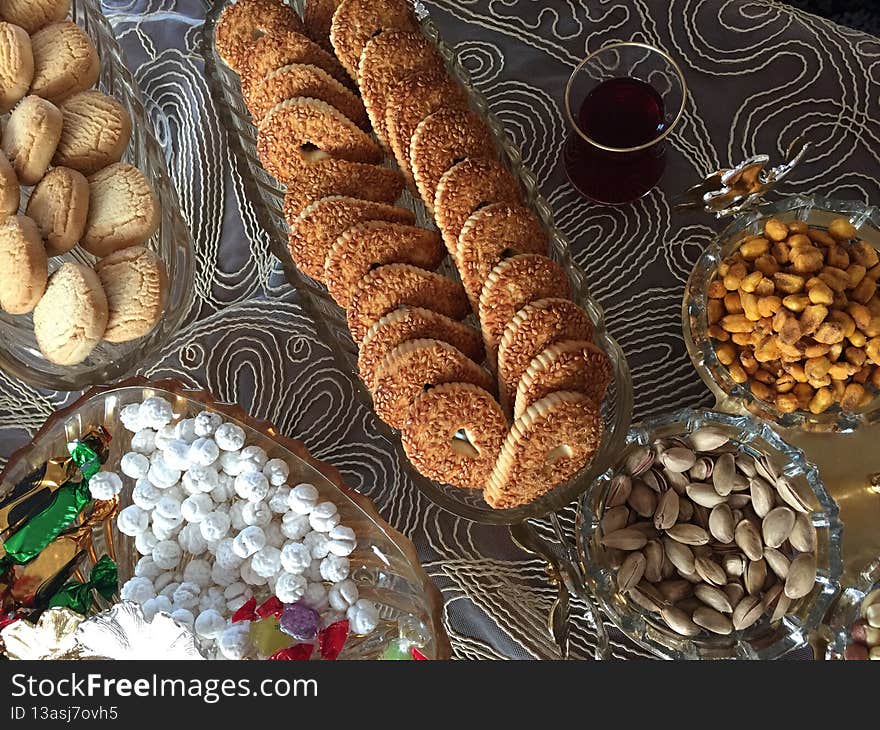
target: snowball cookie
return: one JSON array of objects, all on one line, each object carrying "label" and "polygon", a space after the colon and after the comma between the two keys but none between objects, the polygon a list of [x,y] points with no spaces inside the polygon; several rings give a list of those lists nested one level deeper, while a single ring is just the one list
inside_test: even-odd
[{"label": "snowball cookie", "polygon": [[103,339],[110,342],[125,342],[144,336],[152,330],[163,313],[167,280],[163,263],[153,252],[141,247],[130,247],[111,254],[99,261],[95,267],[108,300],[109,318]]},{"label": "snowball cookie", "polygon": [[26,94],[31,83],[34,73],[34,62],[30,38],[24,28],[5,22],[0,22],[0,114],[7,112]]},{"label": "snowball cookie", "polygon": [[48,257],[60,255],[72,249],[80,239],[85,228],[88,213],[89,187],[86,178],[78,171],[64,167],[55,167],[47,173],[34,189],[28,202],[26,210],[27,215],[35,221],[40,230]]},{"label": "snowball cookie", "polygon": [[36,224],[26,216],[11,216],[0,222],[0,308],[11,314],[22,314],[32,311],[42,296],[46,287],[48,271],[46,254]]},{"label": "snowball cookie", "polygon": [[4,154],[0,154],[0,219],[17,213],[20,205],[20,188],[17,176],[11,164]]},{"label": "snowball cookie", "polygon": [[98,257],[102,257],[121,249],[142,244],[158,229],[160,217],[159,204],[151,185],[138,169],[127,163],[115,163],[89,177],[90,197],[89,213],[85,231],[80,243],[84,249]]},{"label": "snowball cookie", "polygon": [[53,160],[53,164],[72,168],[86,175],[90,175],[120,160],[128,144],[132,130],[130,116],[118,101],[97,90],[89,90],[74,95],[64,101],[60,106],[63,118],[63,126],[61,138]]},{"label": "snowball cookie", "polygon": [[75,365],[85,360],[103,336],[108,320],[108,304],[98,275],[89,267],[76,263],[65,263],[51,276],[44,295],[34,310],[34,330],[38,346],[47,360],[59,365]]},{"label": "snowball cookie", "polygon": [[92,87],[97,81],[100,70],[100,62],[96,49],[84,31],[70,20],[49,25],[32,35],[31,39],[34,61],[34,76],[29,92],[55,102],[60,102],[74,94]]},{"label": "snowball cookie", "polygon": [[49,24],[64,20],[69,12],[70,0],[1,0],[0,5],[0,17],[9,22],[21,26],[27,33],[32,34]]},{"label": "snowball cookie", "polygon": [[28,96],[17,105],[10,116],[2,137],[2,147],[14,168],[21,185],[34,185],[44,176],[60,139],[62,127],[62,116],[60,110],[52,103],[37,96]]}]

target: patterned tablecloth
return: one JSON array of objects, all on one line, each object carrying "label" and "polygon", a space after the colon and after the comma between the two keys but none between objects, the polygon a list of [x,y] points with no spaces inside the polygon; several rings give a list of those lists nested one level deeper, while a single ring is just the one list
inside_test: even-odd
[{"label": "patterned tablecloth", "polygon": [[[708,395],[691,366],[682,341],[680,311],[684,282],[700,251],[720,226],[707,216],[674,214],[670,198],[703,173],[762,151],[780,157],[794,138],[805,133],[814,143],[811,159],[786,182],[783,192],[806,192],[880,202],[880,40],[770,2],[741,0],[425,0],[436,21],[523,152],[606,313],[611,332],[623,346],[633,372],[637,418],[685,405],[708,404]],[[205,8],[200,0],[104,0],[167,155],[197,250],[195,298],[185,326],[157,360],[143,366],[150,377],[172,376],[212,391],[305,442],[314,454],[337,465],[351,484],[374,499],[385,518],[413,539],[428,572],[443,592],[446,623],[456,658],[524,658],[560,656],[545,626],[556,593],[541,562],[515,548],[506,529],[470,524],[434,507],[409,484],[375,430],[374,415],[359,405],[347,376],[337,370],[267,248],[207,87],[199,44]],[[669,166],[661,186],[636,204],[613,209],[585,202],[570,187],[558,158],[567,133],[562,110],[562,92],[571,69],[587,53],[609,42],[634,39],[658,45],[680,61],[691,91],[686,113],[670,143]],[[5,460],[57,407],[75,397],[71,394],[37,391],[0,373],[0,454]],[[576,602],[572,605],[571,656],[589,656],[592,638]],[[615,641],[615,653],[623,657],[639,651]],[[562,522],[570,527],[574,510],[567,510]]]}]

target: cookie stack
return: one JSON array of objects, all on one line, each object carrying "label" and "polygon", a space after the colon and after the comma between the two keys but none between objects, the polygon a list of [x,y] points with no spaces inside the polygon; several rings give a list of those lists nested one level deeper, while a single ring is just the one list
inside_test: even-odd
[{"label": "cookie stack", "polygon": [[[116,100],[92,88],[101,71],[97,51],[88,36],[67,18],[70,0],[3,0],[0,17],[0,112],[11,112],[2,129],[0,179],[0,305],[8,314],[33,314],[36,342],[45,358],[58,365],[75,365],[85,360],[100,341],[124,342],[143,336],[153,329],[163,310],[166,285],[164,267],[156,255],[141,246],[159,226],[159,205],[149,181],[134,167],[120,161],[131,136],[131,121],[127,112]],[[94,268],[67,260],[49,276],[49,259],[69,253],[78,243],[87,253],[102,259]],[[19,214],[24,199],[24,215]]]},{"label": "cookie stack", "polygon": [[[359,372],[372,395],[377,415],[401,432],[403,445],[414,466],[426,477],[455,486],[480,489],[491,506],[502,508],[528,503],[574,474],[591,459],[602,437],[601,403],[610,380],[609,360],[593,343],[590,318],[573,302],[566,272],[547,256],[547,238],[535,214],[524,202],[518,182],[497,157],[491,132],[469,107],[467,94],[450,76],[434,44],[424,36],[409,3],[404,0],[334,0],[307,3],[303,21],[289,8],[271,0],[240,0],[225,11],[217,27],[217,52],[242,75],[242,90],[258,128],[258,153],[267,171],[288,186],[285,202],[292,256],[302,272],[323,283],[346,312],[349,329],[359,348]],[[433,215],[441,235],[414,227],[411,213],[392,205],[401,189],[401,179],[376,163],[393,157],[407,182]],[[448,257],[460,273],[460,283],[434,271]],[[315,66],[329,78],[316,85],[305,69]],[[477,328],[462,322],[472,313]]]}]

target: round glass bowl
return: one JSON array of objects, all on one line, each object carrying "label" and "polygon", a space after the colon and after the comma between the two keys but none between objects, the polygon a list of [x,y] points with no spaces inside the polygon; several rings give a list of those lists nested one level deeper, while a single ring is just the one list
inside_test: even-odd
[{"label": "round glass bowl", "polygon": [[[633,426],[617,465],[599,477],[580,500],[576,531],[579,553],[587,583],[597,602],[615,625],[630,639],[663,659],[775,659],[807,643],[808,635],[820,626],[838,590],[842,571],[841,544],[842,525],[838,517],[838,507],[826,490],[815,467],[806,460],[802,452],[783,441],[768,425],[747,416],[735,416],[711,411],[685,409],[667,416],[648,420]],[[767,613],[749,628],[724,636],[711,635],[705,632],[694,638],[685,638],[671,631],[656,614],[650,613],[617,590],[616,570],[611,564],[610,556],[601,542],[600,522],[612,478],[619,473],[629,453],[660,438],[684,437],[705,426],[710,426],[723,432],[746,453],[754,457],[766,456],[780,475],[785,476],[796,492],[810,502],[810,519],[817,532],[817,579],[812,591],[799,601],[793,602],[788,614],[771,626]]]},{"label": "round glass bowl", "polygon": [[[114,35],[96,0],[72,0],[72,18],[88,35],[97,49],[101,62],[101,71],[96,88],[119,101],[132,119],[132,136],[122,160],[138,167],[151,183],[161,206],[160,227],[144,245],[163,261],[168,279],[165,311],[154,329],[147,335],[132,342],[117,344],[102,341],[83,363],[71,366],[54,365],[42,356],[34,336],[32,315],[11,315],[0,311],[0,369],[37,387],[62,391],[73,391],[114,380],[134,370],[166,344],[175,334],[189,309],[193,291],[194,257],[191,236],[182,216],[179,202],[168,172],[165,157],[154,136],[135,81],[126,66]],[[96,259],[78,246],[68,253],[48,260],[50,274],[66,261],[74,261],[92,267]],[[24,188],[22,194],[24,210],[31,189]]]},{"label": "round glass bowl", "polygon": [[746,384],[735,383],[726,366],[717,359],[714,340],[708,335],[707,291],[723,259],[734,252],[744,237],[761,233],[766,219],[774,217],[784,222],[803,221],[812,227],[825,228],[836,218],[847,218],[857,230],[861,239],[880,251],[880,209],[857,203],[814,197],[792,197],[737,217],[714,242],[706,248],[695,265],[687,284],[683,306],[683,324],[685,341],[693,363],[703,380],[722,402],[728,400],[753,413],[786,428],[799,428],[807,430],[849,432],[863,424],[880,422],[880,395],[876,394],[870,404],[856,412],[844,412],[836,405],[819,415],[801,410],[785,414],[773,403],[759,399]]},{"label": "round glass bowl", "polygon": [[869,564],[859,575],[854,585],[846,587],[841,593],[840,597],[835,605],[834,613],[829,623],[832,634],[832,638],[827,647],[825,658],[833,660],[845,659],[845,653],[848,647],[853,643],[850,631],[854,622],[862,617],[862,604],[868,594],[880,590],[880,557]]}]

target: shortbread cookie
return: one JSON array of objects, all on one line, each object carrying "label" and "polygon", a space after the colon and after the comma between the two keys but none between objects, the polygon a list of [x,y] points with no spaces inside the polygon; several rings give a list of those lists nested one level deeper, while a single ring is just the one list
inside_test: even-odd
[{"label": "shortbread cookie", "polygon": [[423,269],[435,270],[446,255],[439,237],[436,233],[418,227],[383,221],[370,221],[352,227],[343,232],[329,250],[325,262],[324,280],[331,295],[340,306],[347,307],[352,293],[366,274],[379,266],[394,263],[410,264]]},{"label": "shortbread cookie", "polygon": [[336,55],[353,80],[357,81],[358,66],[362,52],[369,40],[385,30],[395,29],[409,31],[419,31],[418,22],[407,0],[342,0],[332,18],[330,32],[330,39]]},{"label": "shortbread cookie", "polygon": [[278,0],[238,0],[223,11],[217,23],[215,31],[215,46],[218,53],[227,65],[239,74],[252,51],[252,47],[257,40],[266,35],[289,31],[304,32],[304,27],[297,13],[289,6]]},{"label": "shortbread cookie", "polygon": [[367,134],[336,109],[321,100],[298,98],[282,102],[269,112],[260,125],[257,137],[257,152],[263,167],[282,184],[295,179],[300,168],[313,164],[320,164],[329,158],[365,163],[378,163],[385,157],[380,149]]},{"label": "shortbread cookie", "polygon": [[561,391],[582,392],[598,404],[602,403],[611,378],[611,367],[609,359],[600,349],[590,342],[582,340],[565,340],[549,346],[535,357],[520,379],[517,388],[513,415],[518,418],[534,403],[554,392]]},{"label": "shortbread cookie", "polygon": [[547,257],[533,254],[523,254],[502,260],[490,273],[484,285],[479,302],[479,316],[484,340],[489,351],[496,351],[504,330],[515,314],[527,303],[546,297],[570,297],[570,284],[566,275],[560,266]]},{"label": "shortbread cookie", "polygon": [[89,177],[89,212],[86,227],[81,243],[86,250],[96,256],[102,257],[120,249],[143,244],[158,228],[160,220],[160,209],[158,201],[150,183],[138,169],[128,163],[115,163]]},{"label": "shortbread cookie", "polygon": [[449,383],[439,385],[419,394],[409,412],[401,434],[402,445],[409,459],[418,471],[429,479],[459,487],[483,489],[495,466],[497,458],[508,432],[508,425],[499,405],[489,392],[469,383]]},{"label": "shortbread cookie", "polygon": [[434,201],[434,210],[436,223],[451,254],[455,255],[459,235],[465,222],[473,212],[487,205],[495,203],[517,203],[520,199],[520,191],[517,181],[504,165],[492,158],[478,157],[470,157],[456,164],[444,173],[438,184]]},{"label": "shortbread cookie", "polygon": [[250,106],[252,93],[268,74],[290,64],[304,64],[317,66],[341,83],[350,86],[351,82],[347,74],[336,58],[305,36],[296,32],[281,32],[264,36],[254,43],[241,71],[241,86],[245,102]]},{"label": "shortbread cookie", "polygon": [[534,212],[529,207],[504,203],[494,203],[476,210],[464,223],[456,244],[456,264],[464,286],[474,309],[478,310],[478,304],[483,285],[492,269],[503,259],[519,254],[529,253],[546,255],[548,250],[546,236]]},{"label": "shortbread cookie", "polygon": [[491,133],[479,117],[469,110],[445,108],[432,113],[419,124],[412,137],[410,151],[413,175],[420,195],[427,208],[432,211],[437,188],[444,173],[459,161],[469,157],[492,157],[495,153]]},{"label": "shortbread cookie", "polygon": [[63,254],[70,250],[79,242],[85,229],[89,208],[89,183],[79,171],[64,167],[55,167],[36,185],[27,204],[26,214],[38,225],[45,246],[47,255],[51,257]]},{"label": "shortbread cookie", "polygon": [[400,428],[405,423],[415,399],[430,388],[443,383],[461,382],[476,385],[488,391],[493,389],[494,384],[490,374],[451,345],[434,339],[423,339],[404,342],[388,353],[378,367],[374,383],[373,402],[375,413],[392,427]]},{"label": "shortbread cookie", "polygon": [[[288,224],[292,224],[305,208],[316,201],[329,196],[344,196],[391,204],[400,196],[403,188],[403,182],[398,173],[389,168],[340,160],[328,160],[318,165],[307,165],[297,172],[296,179],[288,182],[283,207],[283,212]],[[323,266],[323,258],[320,259],[319,266]]]},{"label": "shortbread cookie", "polygon": [[498,509],[511,508],[531,502],[553,489],[574,475],[589,463],[601,443],[603,424],[597,404],[582,393],[568,392],[556,392],[533,404],[513,425],[506,439],[484,492],[484,498],[489,505]]},{"label": "shortbread cookie", "polygon": [[371,392],[375,387],[375,377],[378,366],[388,353],[403,342],[420,339],[435,339],[452,345],[477,364],[483,361],[484,355],[482,337],[478,331],[467,325],[425,308],[404,306],[391,312],[380,319],[367,331],[359,347],[358,366],[361,378]]},{"label": "shortbread cookie", "polygon": [[24,216],[13,215],[0,222],[0,308],[10,314],[24,314],[32,311],[40,300],[46,288],[48,272],[47,256],[36,224],[30,219]]},{"label": "shortbread cookie", "polygon": [[5,154],[0,153],[0,220],[5,217],[17,213],[20,205],[20,187],[17,176],[14,169]]},{"label": "shortbread cookie", "polygon": [[593,336],[593,325],[585,311],[569,300],[556,297],[551,297],[530,302],[517,312],[505,328],[498,348],[497,361],[497,373],[502,404],[514,398],[518,384],[522,375],[535,358],[548,347],[563,340],[591,340]]},{"label": "shortbread cookie", "polygon": [[358,67],[358,86],[376,135],[385,148],[389,145],[385,126],[386,109],[385,98],[388,89],[395,83],[411,74],[421,72],[438,72],[444,69],[443,60],[433,43],[419,32],[385,30],[368,41],[361,55]]},{"label": "shortbread cookie", "polygon": [[0,114],[6,113],[21,99],[25,96],[31,84],[34,73],[34,62],[30,38],[24,29],[16,25],[6,22],[0,22]]},{"label": "shortbread cookie", "polygon": [[89,38],[81,28],[70,20],[49,25],[34,34],[31,39],[35,70],[30,89],[30,93],[58,103],[75,94],[90,88],[96,83],[100,72],[100,60],[94,46]]},{"label": "shortbread cookie", "polygon": [[109,316],[103,340],[116,343],[125,342],[145,336],[156,326],[164,310],[167,282],[164,265],[157,255],[145,248],[137,246],[124,249],[111,254],[97,262],[95,269],[101,281],[108,302]]},{"label": "shortbread cookie", "polygon": [[63,118],[63,127],[60,141],[53,159],[53,165],[72,168],[88,176],[112,164],[120,161],[129,142],[132,129],[130,116],[120,103],[111,97],[97,90],[89,90],[77,94],[65,100],[60,107]]},{"label": "shortbread cookie", "polygon": [[407,305],[427,308],[454,319],[461,320],[466,316],[469,310],[465,294],[460,284],[445,276],[406,264],[388,264],[372,271],[362,280],[352,296],[347,312],[347,322],[354,341],[360,343],[371,326],[382,317],[398,307]]},{"label": "shortbread cookie", "polygon": [[369,129],[369,122],[366,111],[360,99],[349,89],[344,86],[322,69],[316,66],[307,64],[288,64],[270,73],[253,87],[249,107],[255,125],[258,126],[268,112],[278,104],[289,99],[300,97],[318,99],[333,106],[349,119],[363,129]]},{"label": "shortbread cookie", "polygon": [[56,364],[69,366],[78,364],[86,359],[104,335],[108,320],[108,302],[100,280],[94,270],[82,264],[66,262],[50,278],[45,293],[35,308],[33,317],[35,337],[41,352],[46,359]]},{"label": "shortbread cookie", "polygon": [[301,272],[323,283],[327,253],[338,237],[347,229],[357,224],[373,220],[412,225],[415,217],[410,211],[382,203],[350,197],[334,195],[319,199],[307,206],[298,217],[288,221],[290,226],[289,243],[290,253]]},{"label": "shortbread cookie", "polygon": [[303,19],[307,36],[332,52],[332,45],[330,41],[330,30],[333,16],[342,0],[308,0],[303,11]]},{"label": "shortbread cookie", "polygon": [[459,109],[467,109],[467,96],[462,87],[449,77],[444,70],[414,74],[405,78],[386,90],[385,99],[386,112],[385,127],[390,147],[401,170],[408,180],[412,181],[412,173],[410,155],[410,146],[413,134],[421,121],[434,112],[442,108]]},{"label": "shortbread cookie", "polygon": [[36,184],[44,175],[51,161],[62,134],[62,115],[59,109],[49,101],[36,96],[28,96],[17,105],[10,116],[3,133],[2,147],[14,168],[20,183],[28,186]]},{"label": "shortbread cookie", "polygon": [[56,23],[66,18],[70,7],[70,0],[4,0],[0,5],[0,18],[23,28],[29,35],[52,23]]}]

